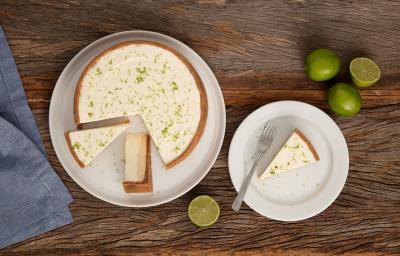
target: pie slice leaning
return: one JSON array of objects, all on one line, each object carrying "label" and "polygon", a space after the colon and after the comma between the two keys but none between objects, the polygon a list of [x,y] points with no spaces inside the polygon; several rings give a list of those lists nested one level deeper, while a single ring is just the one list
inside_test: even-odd
[{"label": "pie slice leaning", "polygon": [[83,130],[70,131],[65,133],[65,136],[70,150],[74,158],[81,167],[84,168],[106,148],[124,131],[129,127],[129,122],[110,126]]}]

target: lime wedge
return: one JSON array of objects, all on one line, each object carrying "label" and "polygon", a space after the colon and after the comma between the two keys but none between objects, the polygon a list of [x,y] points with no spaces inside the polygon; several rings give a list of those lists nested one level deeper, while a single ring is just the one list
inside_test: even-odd
[{"label": "lime wedge", "polygon": [[360,87],[367,87],[372,85],[378,81],[380,77],[380,70],[379,68],[371,59],[363,57],[359,57],[352,60],[350,64],[350,72],[352,80],[354,84]]},{"label": "lime wedge", "polygon": [[189,217],[193,223],[200,227],[205,227],[210,226],[217,221],[220,214],[220,209],[217,202],[209,196],[205,195],[202,195],[195,198],[191,201],[188,209],[188,213]]}]

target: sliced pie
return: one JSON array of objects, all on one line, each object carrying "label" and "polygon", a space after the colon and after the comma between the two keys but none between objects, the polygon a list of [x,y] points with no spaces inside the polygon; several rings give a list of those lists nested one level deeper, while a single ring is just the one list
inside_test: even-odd
[{"label": "sliced pie", "polygon": [[150,154],[150,136],[146,134],[142,133],[138,133],[134,134],[130,133],[126,135],[125,148],[125,181],[123,182],[123,186],[126,193],[145,192],[152,192],[153,189],[152,184],[151,161]]},{"label": "sliced pie", "polygon": [[314,162],[319,161],[319,157],[315,149],[311,143],[306,137],[299,129],[295,129],[269,165],[263,173],[259,177],[261,180],[266,178],[272,176],[309,164]]},{"label": "sliced pie", "polygon": [[82,168],[86,166],[104,150],[108,146],[125,130],[129,127],[129,123],[121,124],[97,128],[83,130],[71,131],[64,133],[70,150],[74,158],[77,162]]},{"label": "sliced pie", "polygon": [[75,119],[78,124],[125,116],[140,115],[143,120],[160,155],[167,169],[175,165],[184,159],[191,152],[198,142],[203,132],[207,117],[207,99],[205,89],[199,76],[189,62],[181,55],[173,49],[165,45],[147,41],[132,41],[119,44],[102,52],[87,66],[79,80],[75,94]]}]

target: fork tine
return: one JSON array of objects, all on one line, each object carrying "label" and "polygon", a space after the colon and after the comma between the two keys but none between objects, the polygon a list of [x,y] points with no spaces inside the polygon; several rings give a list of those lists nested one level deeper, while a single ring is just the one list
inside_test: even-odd
[{"label": "fork tine", "polygon": [[273,129],[271,136],[274,137],[275,137],[276,133],[276,126],[274,126]]},{"label": "fork tine", "polygon": [[268,129],[265,130],[263,134],[263,138],[264,136],[265,138],[270,130],[270,126],[269,124]]},{"label": "fork tine", "polygon": [[274,136],[275,125],[274,127],[272,124],[271,128],[266,135],[266,138],[269,140],[271,140]]},{"label": "fork tine", "polygon": [[270,123],[268,122],[267,122],[264,127],[262,134],[261,132],[261,137],[265,136],[266,132],[268,131],[270,127]]},{"label": "fork tine", "polygon": [[274,127],[271,123],[270,128],[267,133],[266,136],[269,137],[272,135],[272,132],[274,128]]},{"label": "fork tine", "polygon": [[272,136],[275,132],[276,128],[274,125],[271,130],[271,134]]}]

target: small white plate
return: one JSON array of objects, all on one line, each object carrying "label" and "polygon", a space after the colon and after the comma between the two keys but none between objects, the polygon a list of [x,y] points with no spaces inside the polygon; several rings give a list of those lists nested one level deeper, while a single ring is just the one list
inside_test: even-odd
[{"label": "small white plate", "polygon": [[[321,212],[334,202],[344,186],[347,177],[349,165],[349,158],[347,145],[343,135],[336,123],[326,114],[318,108],[305,103],[293,101],[280,101],[263,106],[252,113],[241,123],[232,140],[229,152],[229,169],[231,179],[236,190],[238,191],[244,178],[251,167],[256,150],[257,141],[264,124],[268,121],[272,121],[277,127],[278,132],[270,148],[264,156],[253,178],[245,196],[244,201],[253,209],[260,214],[272,219],[284,221],[297,221],[311,217]],[[272,157],[283,144],[294,128],[298,128],[308,137],[320,156],[320,161],[261,181],[257,177],[267,166]]]},{"label": "small white plate", "polygon": [[[100,39],[87,46],[74,57],[65,68],[59,78],[55,87],[50,104],[49,123],[51,139],[56,153],[62,165],[75,182],[88,192],[105,201],[113,204],[131,207],[144,207],[158,205],[172,200],[182,195],[199,183],[208,172],[214,163],[220,151],[224,137],[226,120],[224,100],[218,83],[212,71],[201,57],[186,45],[168,36],[153,32],[145,31],[127,31],[110,35]],[[195,148],[186,159],[173,168],[167,171],[162,166],[162,162],[154,146],[152,151],[153,193],[135,194],[125,194],[122,185],[124,166],[123,160],[124,156],[124,140],[126,132],[119,137],[93,161],[91,165],[84,169],[80,168],[69,151],[64,135],[66,131],[75,130],[76,126],[73,116],[73,106],[74,94],[77,82],[83,70],[92,59],[106,49],[119,43],[134,40],[145,40],[157,42],[167,45],[182,54],[195,68],[202,80],[206,90],[208,101],[208,114],[206,126],[203,135]],[[131,126],[127,132],[137,132],[147,130],[139,117],[131,117]]]}]

